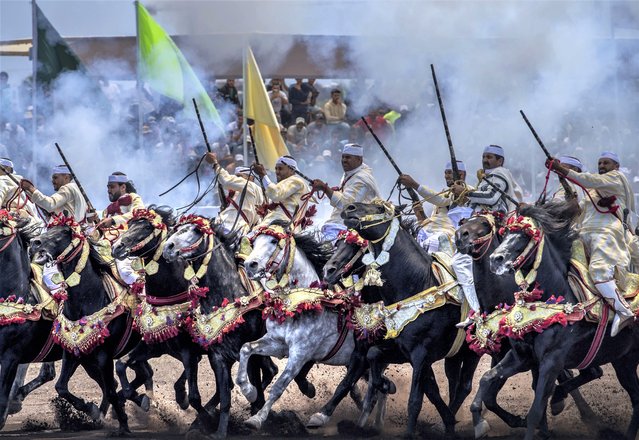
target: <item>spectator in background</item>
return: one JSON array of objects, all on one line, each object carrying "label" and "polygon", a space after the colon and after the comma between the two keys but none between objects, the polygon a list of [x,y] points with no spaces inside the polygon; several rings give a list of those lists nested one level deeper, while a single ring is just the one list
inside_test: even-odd
[{"label": "spectator in background", "polygon": [[326,120],[327,125],[334,130],[340,131],[343,133],[347,133],[350,127],[346,122],[345,118],[347,107],[342,101],[342,92],[338,89],[333,89],[331,92],[331,99],[324,105],[323,110]]},{"label": "spectator in background", "polygon": [[325,139],[327,135],[326,122],[325,118],[323,113],[319,112],[315,117],[314,121],[310,123],[307,127],[308,131],[307,139],[309,144],[321,144]]},{"label": "spectator in background", "polygon": [[[365,118],[365,119],[368,124],[373,130],[377,136],[382,142],[386,142],[389,138],[392,132],[392,128],[380,113],[377,108],[371,108]],[[370,132],[362,120],[359,120],[354,126],[360,133],[357,134],[357,138],[366,140],[365,144],[370,144],[371,141],[375,142],[372,138]]]},{"label": "spectator in background", "polygon": [[310,101],[312,93],[305,85],[302,78],[295,78],[296,83],[289,88],[288,96],[291,107],[291,117],[297,120],[297,118],[301,117],[306,121],[308,114]]},{"label": "spectator in background", "polygon": [[295,154],[301,153],[307,145],[308,130],[306,126],[305,121],[303,117],[298,117],[295,122],[295,125],[290,126],[287,131],[287,142],[292,148]]},{"label": "spectator in background", "polygon": [[281,113],[282,109],[284,105],[288,104],[288,99],[287,94],[280,90],[280,85],[277,83],[273,83],[272,89],[269,93],[269,97],[278,122],[282,122]]},{"label": "spectator in background", "polygon": [[317,99],[319,95],[319,91],[315,86],[316,79],[312,78],[309,78],[306,83],[303,84],[303,86],[306,90],[310,92],[311,94],[309,105],[312,109],[317,109]]},{"label": "spectator in background", "polygon": [[230,149],[234,154],[240,148],[243,152],[244,127],[244,122],[243,113],[241,109],[239,109],[236,114],[236,120],[231,122],[232,123],[227,124],[226,128],[228,139],[227,141]]},{"label": "spectator in background", "polygon": [[236,105],[240,105],[238,92],[235,86],[235,79],[230,78],[226,80],[226,84],[219,89],[218,88],[218,92],[224,101],[226,101]]},{"label": "spectator in background", "polygon": [[0,117],[1,117],[7,120],[13,120],[15,108],[14,98],[12,89],[8,82],[9,80],[9,76],[7,72],[2,71],[0,74]]}]

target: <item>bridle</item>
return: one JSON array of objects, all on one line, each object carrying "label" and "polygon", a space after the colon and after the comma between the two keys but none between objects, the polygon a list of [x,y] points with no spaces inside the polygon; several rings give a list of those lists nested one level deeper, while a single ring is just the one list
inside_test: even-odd
[{"label": "bridle", "polygon": [[[523,290],[527,289],[536,279],[538,269],[540,265],[545,241],[545,235],[543,231],[532,218],[519,215],[516,215],[509,218],[506,223],[499,231],[500,235],[504,235],[506,231],[511,232],[521,232],[531,238],[519,256],[513,261],[512,266],[515,271],[515,281]],[[521,268],[533,255],[535,255],[532,269],[529,272],[524,278]]]},{"label": "bridle", "polygon": [[[251,239],[252,244],[259,235],[267,235],[278,239],[277,246],[265,264],[264,271],[271,274],[275,272],[279,272],[279,282],[284,276],[289,274],[292,268],[294,260],[296,244],[292,233],[288,231],[283,227],[279,225],[272,225],[259,227]],[[277,258],[281,253],[282,257],[277,262]],[[286,266],[281,265],[286,261]]]},{"label": "bridle", "polygon": [[494,239],[498,237],[496,224],[497,220],[501,220],[504,216],[499,212],[478,212],[471,218],[482,218],[489,222],[490,227],[489,231],[484,235],[474,239],[470,242],[473,247],[472,252],[472,257],[475,262],[483,258],[489,250]]},{"label": "bridle", "polygon": [[[206,249],[203,253],[184,259],[189,262],[185,269],[184,278],[196,284],[203,277],[206,272],[213,253],[221,244],[221,242],[215,245],[214,235],[214,231],[211,227],[209,219],[193,214],[189,214],[181,217],[175,228],[176,230],[180,227],[186,225],[193,225],[201,234],[200,238],[190,245],[178,250],[178,254],[184,254],[198,249],[203,242],[206,242]],[[197,271],[193,269],[192,261],[204,256],[202,263]]]},{"label": "bridle", "polygon": [[138,220],[145,220],[149,222],[153,228],[152,232],[141,241],[130,248],[130,253],[136,252],[142,249],[154,239],[159,237],[156,244],[148,250],[138,257],[142,258],[147,254],[154,250],[156,251],[153,257],[154,262],[158,260],[161,254],[164,242],[166,241],[167,233],[167,227],[164,223],[161,216],[153,210],[141,209],[135,209],[130,222]]},{"label": "bridle", "polygon": [[362,256],[369,246],[369,242],[365,239],[360,236],[358,232],[353,229],[346,230],[342,230],[338,235],[336,242],[343,241],[349,244],[355,245],[359,248],[357,251],[342,268],[338,274],[340,277],[345,274],[349,272],[357,260]]},{"label": "bridle", "polygon": [[53,296],[57,300],[65,300],[67,295],[66,287],[76,287],[80,282],[82,273],[87,264],[90,252],[90,244],[83,232],[81,226],[75,221],[73,217],[67,217],[61,214],[52,217],[47,227],[50,229],[54,227],[69,227],[71,231],[71,240],[69,244],[55,259],[55,264],[64,264],[70,262],[80,253],[80,257],[73,271],[65,280],[60,272],[56,278],[57,274],[53,276],[52,281],[56,284],[61,284],[61,289]]}]

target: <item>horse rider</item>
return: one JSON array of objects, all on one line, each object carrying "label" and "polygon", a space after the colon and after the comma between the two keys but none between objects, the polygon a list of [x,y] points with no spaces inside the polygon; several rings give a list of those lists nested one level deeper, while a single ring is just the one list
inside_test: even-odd
[{"label": "horse rider", "polygon": [[29,236],[36,236],[44,226],[44,222],[38,216],[36,208],[31,201],[26,198],[24,194],[19,194],[18,185],[14,182],[20,182],[22,177],[14,173],[14,163],[8,158],[0,158],[0,209],[17,212],[21,217],[29,219],[29,223],[21,229],[28,232]]},{"label": "horse rider", "polygon": [[630,263],[630,253],[628,247],[624,214],[627,208],[634,213],[634,197],[629,183],[624,175],[619,171],[620,159],[615,152],[606,151],[601,153],[598,162],[598,174],[573,171],[557,160],[547,159],[546,166],[586,189],[589,195],[580,202],[584,213],[579,232],[586,249],[590,256],[589,272],[599,292],[616,312],[611,329],[611,336],[616,336],[624,322],[635,316],[620,292],[615,279],[615,271],[623,278]]},{"label": "horse rider", "polygon": [[[497,145],[490,145],[484,148],[482,159],[482,171],[483,177],[478,184],[476,190],[468,192],[466,187],[460,182],[454,183],[451,188],[454,195],[458,197],[465,192],[470,206],[475,212],[486,211],[495,211],[510,212],[517,207],[503,194],[506,194],[515,200],[521,201],[522,195],[520,187],[515,181],[510,171],[504,167],[505,155],[503,148]],[[467,302],[472,310],[477,314],[481,311],[474,284],[473,267],[473,261],[470,255],[455,252],[452,261],[452,266]],[[464,321],[457,324],[457,328],[464,328],[473,322],[468,316]],[[495,189],[491,184],[499,188],[501,192]]]},{"label": "horse rider", "polygon": [[[423,221],[417,236],[418,243],[429,253],[440,251],[447,252],[451,257],[454,252],[454,235],[461,219],[467,217],[469,208],[465,207],[455,206],[455,200],[450,189],[455,181],[453,177],[452,165],[450,161],[445,165],[444,176],[447,187],[442,191],[438,192],[416,181],[409,174],[401,174],[398,180],[402,185],[415,190],[428,203],[433,204],[434,208],[429,218]],[[457,159],[457,167],[459,171],[459,179],[464,182],[467,174],[464,162]]]},{"label": "horse rider", "polygon": [[272,182],[268,176],[264,167],[262,164],[254,164],[253,169],[260,178],[264,187],[267,198],[266,205],[267,212],[259,224],[259,226],[267,226],[276,220],[282,220],[290,222],[298,215],[298,211],[303,195],[309,192],[306,181],[296,174],[298,167],[296,160],[291,156],[285,155],[277,159],[275,167],[275,171],[277,182]]},{"label": "horse rider", "polygon": [[53,187],[56,192],[51,196],[46,196],[37,189],[31,182],[26,179],[21,179],[20,184],[21,188],[28,193],[31,200],[39,207],[53,214],[62,214],[68,217],[73,217],[79,224],[84,224],[86,220],[87,208],[86,202],[82,195],[69,170],[65,165],[59,165],[52,168],[52,183]]},{"label": "horse rider", "polygon": [[321,229],[325,240],[334,241],[337,237],[340,231],[347,229],[341,217],[342,209],[352,203],[369,203],[379,197],[379,191],[371,168],[363,162],[363,147],[355,143],[348,143],[342,148],[341,164],[344,171],[339,187],[331,187],[320,179],[313,180],[313,188],[324,192],[328,198],[330,204],[333,208],[331,215]]},{"label": "horse rider", "polygon": [[[577,157],[566,155],[561,155],[558,159],[565,167],[576,172],[580,173],[584,170],[583,163]],[[552,199],[562,200],[566,200],[566,195],[565,190],[563,185],[560,185],[556,192],[553,194]],[[578,200],[581,200],[581,194],[573,183],[566,181],[567,185],[571,188]]]},{"label": "horse rider", "polygon": [[207,153],[205,157],[206,161],[213,165],[213,169],[217,176],[219,182],[225,191],[229,191],[225,195],[227,203],[227,207],[221,211],[216,219],[217,223],[222,223],[222,227],[225,233],[235,230],[240,230],[242,235],[246,235],[259,221],[259,216],[256,209],[264,204],[263,190],[254,180],[250,168],[242,166],[235,167],[235,175],[231,174],[219,164],[215,153]]}]

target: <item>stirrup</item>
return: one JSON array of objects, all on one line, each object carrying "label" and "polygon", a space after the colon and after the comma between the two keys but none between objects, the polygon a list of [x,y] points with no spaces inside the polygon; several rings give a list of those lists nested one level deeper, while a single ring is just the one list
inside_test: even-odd
[{"label": "stirrup", "polygon": [[464,329],[470,325],[474,321],[469,317],[462,321],[460,322],[455,325],[455,327],[460,329]]}]

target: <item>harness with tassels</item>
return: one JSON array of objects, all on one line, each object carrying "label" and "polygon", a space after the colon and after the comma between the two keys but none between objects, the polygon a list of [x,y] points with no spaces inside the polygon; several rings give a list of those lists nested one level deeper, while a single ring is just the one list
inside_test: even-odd
[{"label": "harness with tassels", "polygon": [[[293,266],[296,248],[296,244],[292,233],[286,231],[284,227],[277,225],[271,225],[257,228],[251,240],[252,243],[259,235],[266,235],[279,239],[275,249],[265,265],[265,269],[267,277],[267,287],[273,289],[277,287],[285,287],[289,285],[289,275]],[[274,274],[281,270],[280,278],[270,279]],[[281,258],[277,262],[277,258],[281,254]],[[293,284],[296,284],[296,280],[292,280]],[[285,267],[281,265],[285,263]]]},{"label": "harness with tassels", "polygon": [[[125,287],[118,284],[114,281],[105,286],[114,292],[115,299],[108,305],[90,315],[74,320],[67,318],[64,313],[64,305],[68,297],[67,288],[77,286],[80,282],[82,272],[86,266],[89,256],[90,244],[82,232],[80,225],[72,218],[60,215],[52,217],[48,227],[63,226],[69,227],[72,232],[72,241],[56,259],[57,264],[69,262],[80,253],[80,257],[72,274],[65,279],[59,272],[52,277],[53,282],[60,285],[60,289],[52,297],[59,302],[58,314],[54,321],[52,330],[53,340],[65,350],[77,356],[90,354],[97,346],[102,345],[110,334],[107,326],[116,318],[130,310],[130,300]],[[122,340],[118,347],[123,348]]]}]

